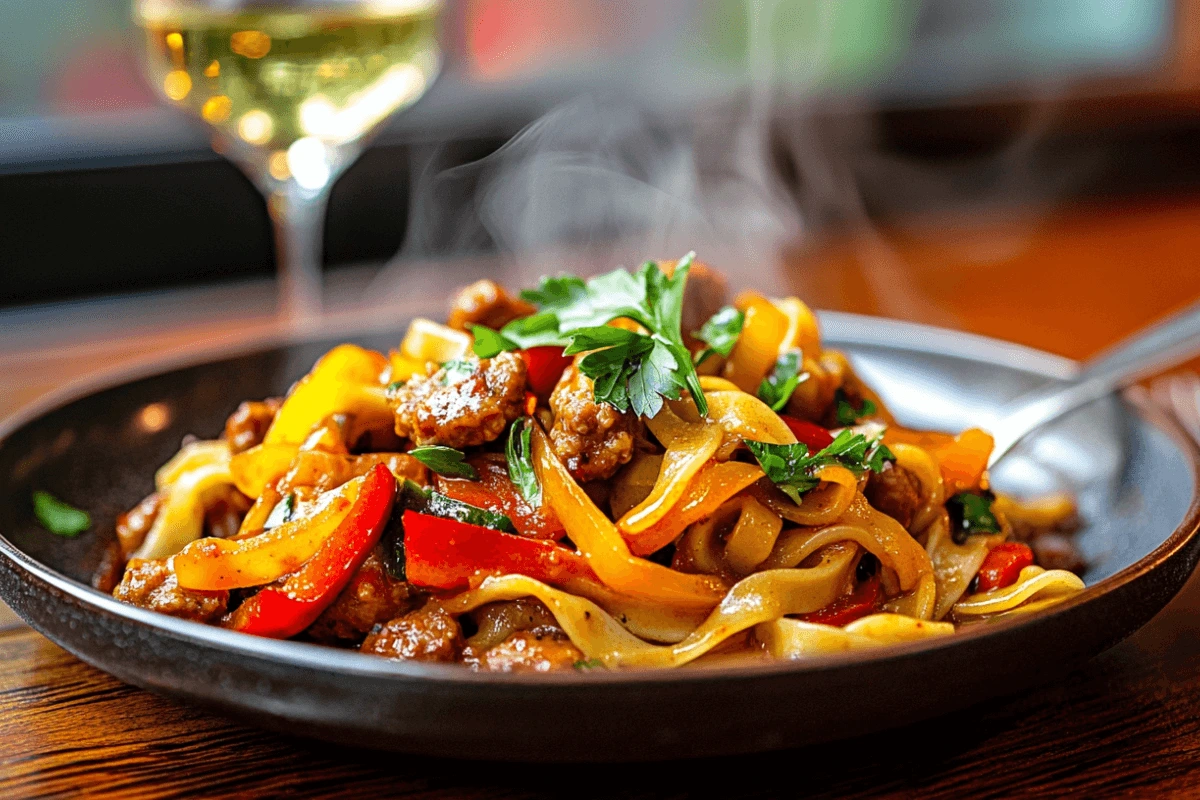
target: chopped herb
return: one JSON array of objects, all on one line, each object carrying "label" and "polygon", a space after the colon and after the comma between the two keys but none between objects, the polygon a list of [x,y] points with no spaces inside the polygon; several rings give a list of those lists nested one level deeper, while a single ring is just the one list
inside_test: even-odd
[{"label": "chopped herb", "polygon": [[881,472],[885,461],[894,460],[892,453],[881,441],[881,435],[869,439],[862,434],[849,430],[842,430],[830,445],[811,455],[806,444],[800,443],[780,445],[746,440],[747,444],[769,479],[797,503],[801,502],[802,495],[819,485],[820,480],[815,474],[824,466],[843,466],[859,477],[868,471]]},{"label": "chopped herb", "polygon": [[462,360],[451,360],[442,365],[442,376],[441,381],[443,385],[454,385],[473,374],[478,367],[476,362]]},{"label": "chopped herb", "polygon": [[458,477],[462,477],[474,480],[478,478],[478,474],[472,466],[465,461],[465,455],[462,451],[449,447],[437,445],[429,445],[415,448],[408,453],[437,474]]},{"label": "chopped herb", "polygon": [[293,493],[279,501],[269,514],[263,526],[264,530],[269,530],[285,523],[291,520],[295,512],[296,500],[295,494]]},{"label": "chopped herb", "polygon": [[397,501],[404,509],[515,534],[517,530],[508,516],[486,509],[479,508],[423,487],[410,480],[406,480],[401,487]]},{"label": "chopped herb", "polygon": [[33,493],[32,498],[34,513],[41,526],[53,534],[65,537],[75,537],[88,529],[91,525],[91,518],[87,512],[64,503],[48,492],[39,490]]},{"label": "chopped herb", "polygon": [[992,534],[1001,532],[1001,526],[992,509],[995,496],[990,490],[980,492],[960,492],[948,499],[945,504],[951,520],[952,535],[955,542],[963,544],[969,536],[979,534]]},{"label": "chopped herb", "polygon": [[520,490],[528,502],[535,507],[540,506],[542,501],[542,492],[532,462],[531,427],[533,423],[526,418],[518,418],[511,426],[506,448],[506,453],[509,477]]},{"label": "chopped herb", "polygon": [[403,498],[403,489],[397,491],[397,499],[393,506],[392,511],[380,539],[383,549],[383,560],[385,568],[392,578],[399,581],[406,581],[406,558],[402,518],[406,508]]},{"label": "chopped herb", "polygon": [[772,372],[763,380],[758,389],[758,396],[776,412],[783,410],[797,386],[809,378],[809,373],[801,371],[803,356],[800,350],[792,350],[783,354],[776,362]]},{"label": "chopped herb", "polygon": [[394,392],[405,386],[408,380],[397,380],[389,383],[386,387],[386,392]]},{"label": "chopped herb", "polygon": [[694,361],[697,365],[715,353],[725,357],[729,356],[744,326],[745,314],[732,306],[725,306],[704,323],[700,330],[692,334],[709,346],[695,356]]},{"label": "chopped herb", "polygon": [[836,409],[835,413],[838,424],[845,426],[851,426],[858,423],[860,419],[874,415],[877,410],[876,404],[871,399],[863,399],[861,406],[857,410],[847,397],[843,390],[838,389],[835,395]]},{"label": "chopped herb", "polygon": [[593,658],[591,659],[575,661],[573,665],[574,669],[581,671],[590,671],[600,669],[605,669],[603,662],[597,658]]},{"label": "chopped herb", "polygon": [[[690,354],[683,343],[681,328],[683,295],[693,254],[689,253],[679,262],[670,278],[653,262],[646,262],[636,274],[619,269],[586,281],[574,276],[543,278],[537,289],[522,292],[522,298],[538,306],[538,313],[506,324],[499,332],[476,328],[474,353],[486,358],[504,350],[554,344],[566,347],[566,355],[595,350],[581,361],[580,370],[595,382],[594,400],[652,418],[660,410],[665,399],[679,399],[684,388],[690,391],[702,416],[708,410]],[[622,318],[632,320],[648,330],[647,334],[606,327],[609,322]]]}]

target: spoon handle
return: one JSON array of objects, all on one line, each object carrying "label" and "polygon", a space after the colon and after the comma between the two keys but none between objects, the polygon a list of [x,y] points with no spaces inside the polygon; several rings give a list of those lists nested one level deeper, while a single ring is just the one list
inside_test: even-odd
[{"label": "spoon handle", "polygon": [[1011,402],[991,428],[996,441],[989,463],[994,465],[1031,431],[1073,410],[1103,397],[1138,380],[1178,364],[1200,353],[1200,303],[1199,301],[1107,349],[1081,365],[1080,372],[1072,381],[1035,390]]}]

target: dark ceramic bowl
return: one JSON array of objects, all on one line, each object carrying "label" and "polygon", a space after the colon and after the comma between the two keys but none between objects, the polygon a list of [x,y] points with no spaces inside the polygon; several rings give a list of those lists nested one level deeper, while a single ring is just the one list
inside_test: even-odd
[{"label": "dark ceramic bowl", "polygon": [[[452,756],[528,760],[640,760],[736,753],[792,746],[870,732],[960,709],[979,700],[1045,681],[1119,641],[1149,620],[1183,586],[1199,555],[1196,448],[1176,427],[1148,408],[1112,400],[1084,409],[1038,435],[1006,461],[994,477],[1000,488],[1029,493],[1064,487],[1077,493],[1089,524],[1080,539],[1091,563],[1086,591],[1050,610],[961,630],[952,637],[874,651],[749,667],[530,675],[477,674],[455,666],[398,663],[309,644],[262,639],[166,617],[121,604],[88,587],[89,576],[112,532],[115,516],[151,491],[153,471],[175,451],[183,434],[214,436],[239,400],[280,394],[331,344],[322,342],[272,347],[142,377],[124,375],[40,404],[0,428],[0,595],[35,628],[79,657],[129,683],[182,698],[279,730],[369,747]],[[1064,379],[1075,369],[1069,361],[1011,345],[907,324],[829,314],[822,317],[828,343],[845,349],[905,422],[950,430],[987,420],[1004,401],[1047,380]],[[33,521],[29,495],[42,488],[94,514],[94,531],[71,541],[44,532]],[[399,336],[358,339],[369,346],[387,346]]]}]

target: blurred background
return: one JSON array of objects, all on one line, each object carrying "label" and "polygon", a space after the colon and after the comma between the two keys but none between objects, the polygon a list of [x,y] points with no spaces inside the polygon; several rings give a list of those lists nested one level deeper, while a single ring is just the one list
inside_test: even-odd
[{"label": "blurred background", "polygon": [[[345,328],[399,326],[408,310],[439,308],[452,288],[486,273],[523,281],[564,269],[587,271],[695,250],[742,284],[798,293],[813,306],[895,316],[985,333],[1080,357],[1199,295],[1200,194],[1200,0],[448,0],[439,23],[445,66],[427,95],[389,121],[334,187],[324,231],[325,316]],[[206,126],[160,100],[144,75],[145,34],[135,26],[128,0],[0,0],[0,344],[4,344],[0,392],[8,409],[85,371],[164,350],[227,341],[274,325],[274,250],[267,204],[252,182],[213,150]]]}]

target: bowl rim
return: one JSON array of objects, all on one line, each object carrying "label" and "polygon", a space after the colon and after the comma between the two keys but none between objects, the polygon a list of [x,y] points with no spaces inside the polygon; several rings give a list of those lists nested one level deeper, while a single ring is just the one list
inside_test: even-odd
[{"label": "bowl rim", "polygon": [[[255,637],[134,607],[55,571],[18,549],[0,530],[0,554],[21,571],[59,591],[74,603],[199,647],[216,647],[233,655],[271,660],[287,666],[362,677],[487,686],[540,685],[559,688],[613,683],[625,686],[647,686],[697,681],[749,680],[841,669],[867,662],[883,664],[993,636],[1076,609],[1149,573],[1180,551],[1200,532],[1200,448],[1169,415],[1149,401],[1145,393],[1128,392],[1123,395],[1133,411],[1166,435],[1187,458],[1193,488],[1190,503],[1181,523],[1149,554],[1062,602],[1035,612],[969,625],[951,635],[865,650],[794,659],[684,669],[576,670],[545,673],[491,673],[470,671],[460,665],[396,661],[313,643]],[[840,345],[881,346],[932,355],[948,355],[1010,368],[1056,380],[1067,380],[1080,369],[1076,361],[1022,345],[917,323],[838,312],[818,311],[825,339]],[[109,389],[168,372],[272,349],[318,343],[341,336],[352,338],[383,332],[384,328],[374,329],[338,324],[297,332],[272,332],[231,342],[207,343],[164,356],[150,357],[75,379],[27,404],[0,422],[0,444],[20,428],[75,401]]]}]

